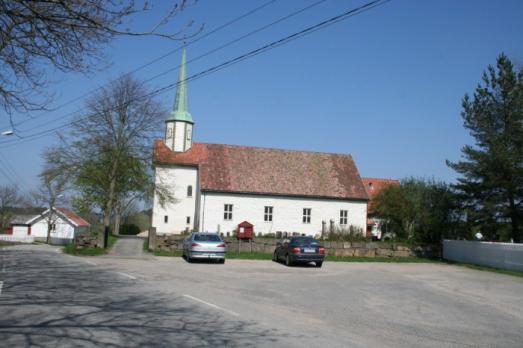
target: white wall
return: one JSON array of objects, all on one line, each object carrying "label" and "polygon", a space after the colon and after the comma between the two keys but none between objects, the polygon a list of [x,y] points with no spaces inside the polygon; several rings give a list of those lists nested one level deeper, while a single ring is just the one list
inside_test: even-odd
[{"label": "white wall", "polygon": [[34,237],[25,235],[26,236],[16,236],[12,235],[0,234],[0,241],[16,242],[23,243],[33,243],[34,241]]},{"label": "white wall", "polygon": [[174,151],[181,152],[185,151],[184,146],[185,146],[186,128],[187,123],[183,122],[175,122],[174,127]]},{"label": "white wall", "polygon": [[[56,229],[51,231],[51,237],[55,238],[66,239],[74,239],[74,232],[75,228],[71,224],[61,217],[57,217],[54,223]],[[31,235],[35,237],[40,237],[44,238],[47,237],[47,221],[45,218],[39,220],[32,224],[31,229]]]},{"label": "white wall", "polygon": [[184,147],[184,151],[185,151],[189,150],[192,146],[193,125],[188,123],[186,125],[185,142]]},{"label": "white wall", "polygon": [[444,240],[443,245],[443,258],[448,260],[474,264],[512,270],[523,271],[523,244],[500,243],[468,241],[450,240]]},{"label": "white wall", "polygon": [[172,150],[174,149],[174,122],[170,121],[171,122],[166,122],[165,145],[166,144],[167,147]]},{"label": "white wall", "polygon": [[[187,228],[194,229],[194,221],[196,208],[197,186],[197,168],[180,166],[174,167],[161,167],[159,166],[155,168],[155,177],[156,185],[164,185],[172,190],[177,201],[172,204],[168,204],[164,207],[160,206],[156,193],[154,198],[152,220],[152,226],[156,228],[158,233],[179,233]],[[192,197],[187,197],[187,188],[190,184],[193,188],[193,193]],[[168,216],[168,222],[164,223],[164,216]],[[188,216],[190,217],[190,224],[185,223]]]},{"label": "white wall", "polygon": [[28,236],[28,226],[18,226],[14,225],[12,231],[12,236],[19,238],[19,237],[23,237]]},{"label": "white wall", "polygon": [[[231,232],[236,229],[238,224],[246,220],[253,224],[255,233],[274,233],[278,231],[287,232],[298,232],[313,236],[321,233],[322,225],[322,219],[326,221],[328,231],[330,219],[334,219],[336,225],[339,225],[340,210],[348,210],[348,225],[354,225],[361,228],[365,234],[366,226],[367,202],[326,199],[318,199],[238,194],[231,194],[203,192],[201,197],[200,226],[201,231],[217,232],[219,227],[221,233]],[[233,204],[233,216],[232,221],[224,221],[224,204]],[[264,206],[273,206],[273,222],[264,222]],[[311,223],[302,223],[303,208],[311,208]]]}]

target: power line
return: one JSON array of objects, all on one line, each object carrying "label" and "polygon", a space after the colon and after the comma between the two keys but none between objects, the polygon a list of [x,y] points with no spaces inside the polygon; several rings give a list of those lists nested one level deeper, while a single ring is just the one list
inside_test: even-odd
[{"label": "power line", "polygon": [[[282,17],[270,23],[256,29],[235,39],[228,42],[201,55],[191,59],[186,62],[186,64],[190,64],[212,54],[244,39],[269,28],[283,21],[293,17],[322,3],[327,0],[319,0],[307,6]],[[166,70],[148,79],[143,81],[144,84],[179,69],[180,65],[174,67]],[[73,114],[66,114],[49,122],[54,122],[72,115]],[[26,128],[25,132],[29,132],[35,129],[40,128],[41,124],[27,129]],[[25,136],[21,136],[17,136],[21,139],[25,138]],[[174,51],[178,51],[182,48],[179,48]],[[81,109],[77,111],[78,113]],[[49,123],[48,121],[46,125]]]},{"label": "power line", "polygon": [[27,190],[27,187],[23,181],[22,183],[21,177],[16,171],[5,156],[0,152],[0,163],[2,163],[3,169],[1,166],[0,168],[3,175],[11,182],[15,184],[15,186],[18,186],[19,182],[21,184],[22,188]]},{"label": "power line", "polygon": [[[257,55],[263,53],[307,35],[362,13],[391,1],[392,0],[375,0],[347,11],[287,36],[255,49],[234,58],[190,76],[182,81],[167,85],[143,96],[141,98],[162,94],[174,88],[181,82],[191,82],[226,68]],[[79,119],[48,130],[42,131],[28,136],[28,139],[16,140],[3,147],[13,146],[27,141],[31,141],[48,135],[55,131],[65,128],[95,115],[88,115]],[[118,106],[111,110],[118,110]]]},{"label": "power line", "polygon": [[2,167],[0,167],[0,173],[9,181],[15,186],[18,187],[18,183],[10,177]]},{"label": "power line", "polygon": [[[231,25],[251,15],[276,2],[278,0],[269,0],[261,5],[223,24],[203,35],[187,43],[182,46],[172,50],[124,74],[123,76],[133,74],[150,66],[181,50],[183,47],[187,47],[194,44]],[[108,84],[105,84],[81,95],[58,106],[52,110],[53,112],[82,99],[106,86]],[[32,121],[50,113],[52,111],[48,111],[40,114],[28,119],[13,124],[14,127],[19,126],[29,121]]]}]

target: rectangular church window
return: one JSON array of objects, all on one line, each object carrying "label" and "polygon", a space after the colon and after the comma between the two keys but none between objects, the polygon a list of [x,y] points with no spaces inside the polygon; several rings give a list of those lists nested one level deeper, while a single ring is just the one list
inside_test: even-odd
[{"label": "rectangular church window", "polygon": [[273,220],[273,207],[271,206],[265,206],[264,209],[264,221],[268,222],[272,222]]},{"label": "rectangular church window", "polygon": [[168,223],[168,217],[166,214],[164,217],[164,223]]},{"label": "rectangular church window", "polygon": [[232,220],[232,216],[233,206],[232,204],[225,204],[224,207],[224,220]]},{"label": "rectangular church window", "polygon": [[348,211],[346,210],[340,210],[340,225],[347,225],[348,221]]},{"label": "rectangular church window", "polygon": [[310,223],[311,221],[311,208],[304,208],[303,211],[303,223]]}]

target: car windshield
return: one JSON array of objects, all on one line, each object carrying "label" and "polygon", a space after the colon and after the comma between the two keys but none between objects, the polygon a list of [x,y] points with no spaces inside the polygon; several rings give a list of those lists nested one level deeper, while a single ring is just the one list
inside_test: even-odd
[{"label": "car windshield", "polygon": [[294,238],[291,240],[291,244],[301,246],[318,246],[319,244],[317,241],[310,237],[296,237],[298,238]]},{"label": "car windshield", "polygon": [[210,234],[196,234],[194,238],[195,241],[206,242],[220,242],[221,240],[221,239],[218,235]]}]

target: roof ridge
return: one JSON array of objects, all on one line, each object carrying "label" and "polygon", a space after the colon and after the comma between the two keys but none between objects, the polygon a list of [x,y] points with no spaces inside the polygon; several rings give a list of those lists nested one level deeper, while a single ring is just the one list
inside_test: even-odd
[{"label": "roof ridge", "polygon": [[352,154],[347,154],[332,152],[305,150],[288,149],[269,147],[257,146],[245,145],[229,144],[217,143],[199,142],[195,142],[192,144],[211,145],[228,146],[232,147],[247,148],[278,151],[285,152],[290,152],[313,153],[327,155],[334,155],[348,157],[352,158]]},{"label": "roof ridge", "polygon": [[366,179],[379,180],[383,180],[396,181],[400,181],[400,179],[386,178],[371,177],[361,176],[362,180]]}]

